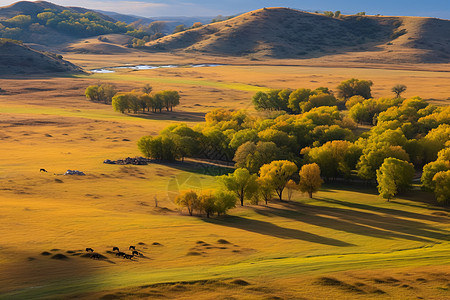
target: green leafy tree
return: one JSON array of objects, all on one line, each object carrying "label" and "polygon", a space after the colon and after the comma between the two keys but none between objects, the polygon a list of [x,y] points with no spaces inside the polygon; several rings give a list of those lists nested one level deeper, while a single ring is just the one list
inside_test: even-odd
[{"label": "green leafy tree", "polygon": [[219,181],[223,184],[226,189],[236,194],[239,199],[242,207],[244,203],[244,199],[251,199],[253,195],[257,190],[257,186],[256,181],[257,177],[255,174],[251,174],[247,169],[242,168],[238,168],[232,174],[224,175],[219,177]]},{"label": "green leafy tree", "polygon": [[134,112],[136,115],[140,109],[142,105],[140,104],[142,103],[139,98],[137,94],[133,93],[126,93],[124,95],[128,101],[128,108]]},{"label": "green leafy tree", "polygon": [[127,110],[129,109],[128,99],[126,95],[122,94],[117,94],[119,95],[115,95],[112,99],[112,105],[114,110],[123,113]]},{"label": "green leafy tree", "polygon": [[137,143],[138,147],[138,148],[145,157],[148,158],[152,157],[152,139],[154,139],[150,136],[144,136],[139,139]]},{"label": "green leafy tree", "polygon": [[304,103],[301,106],[302,111],[305,112],[309,111],[313,108],[323,106],[335,106],[337,102],[336,98],[332,95],[324,93],[320,93],[322,94],[312,95],[310,96],[308,101]]},{"label": "green leafy tree", "polygon": [[357,104],[360,103],[362,104],[366,99],[363,97],[359,95],[357,95],[350,97],[345,103],[346,108],[349,109],[350,109]]},{"label": "green leafy tree", "polygon": [[376,178],[376,171],[383,163],[386,158],[396,158],[400,160],[409,161],[409,156],[404,149],[400,146],[394,146],[383,143],[379,144],[373,145],[368,148],[363,149],[363,154],[360,159],[357,165],[358,172],[358,176],[363,179],[371,180]]},{"label": "green leafy tree", "polygon": [[433,182],[435,187],[434,191],[438,202],[443,203],[449,203],[450,201],[450,170],[446,171],[442,171],[437,173],[436,174],[433,178]]},{"label": "green leafy tree", "polygon": [[300,177],[299,187],[300,191],[308,193],[310,199],[314,195],[312,194],[319,190],[321,185],[323,181],[320,176],[320,167],[315,163],[311,164],[303,165],[299,173]]},{"label": "green leafy tree", "polygon": [[175,106],[179,105],[180,101],[180,96],[178,92],[176,91],[170,90],[166,90],[159,93],[162,95],[163,102],[163,106],[165,107],[167,111],[172,111]]},{"label": "green leafy tree", "polygon": [[237,199],[235,193],[229,191],[217,190],[214,195],[215,197],[215,208],[218,215],[222,215],[227,213],[228,210],[235,207]]},{"label": "green leafy tree", "polygon": [[255,109],[260,110],[267,110],[272,109],[271,102],[270,104],[268,96],[266,93],[259,91],[253,96],[252,100],[253,106],[254,104]]},{"label": "green leafy tree", "polygon": [[99,86],[97,85],[92,85],[86,88],[85,93],[86,97],[91,100],[94,101],[98,101],[102,102],[106,104],[110,104],[112,102],[112,98],[116,95],[117,91],[116,91],[114,86],[110,84],[103,84]]},{"label": "green leafy tree", "polygon": [[157,111],[161,112],[163,107],[164,107],[164,100],[165,100],[162,94],[160,93],[158,93],[153,96],[153,104],[152,108],[154,112],[158,112]]},{"label": "green leafy tree", "polygon": [[285,160],[280,160],[278,161],[272,161],[271,163],[263,165],[260,170],[260,177],[263,180],[267,180],[273,187],[278,196],[280,201],[282,201],[282,194],[284,189],[292,174],[296,172],[298,168],[295,163]]},{"label": "green leafy tree", "polygon": [[198,151],[198,144],[197,140],[191,137],[187,136],[181,136],[173,134],[172,138],[175,143],[179,157],[180,156],[183,162],[185,157],[191,157],[195,155]]},{"label": "green leafy tree", "polygon": [[450,148],[445,148],[439,152],[437,156],[437,160],[429,163],[423,167],[423,171],[421,179],[422,184],[424,188],[431,191],[435,191],[435,183],[433,179],[436,174],[442,171],[446,171],[450,170]]},{"label": "green leafy tree", "polygon": [[153,112],[154,106],[155,106],[153,97],[147,93],[144,93],[139,96],[141,103],[143,103],[142,107],[146,106],[148,112],[151,108]]},{"label": "green leafy tree", "polygon": [[173,161],[181,156],[179,149],[174,139],[168,136],[162,136],[152,137],[148,136],[142,137],[138,142],[138,147],[141,152],[145,157],[160,160],[169,161]]},{"label": "green leafy tree", "polygon": [[337,87],[337,89],[338,97],[345,98],[343,99],[348,99],[353,96],[358,95],[359,95],[367,99],[371,98],[371,86],[373,85],[373,81],[361,80],[353,78],[346,81],[341,82]]},{"label": "green leafy tree", "polygon": [[294,112],[300,113],[302,111],[301,106],[302,103],[306,103],[309,99],[312,93],[310,89],[306,89],[302,88],[294,91],[289,95],[288,105],[289,109],[290,109]]},{"label": "green leafy tree", "polygon": [[400,191],[407,189],[410,185],[412,181],[414,174],[414,166],[410,163],[406,161],[390,157],[391,158],[386,158],[380,168],[376,172],[377,179],[378,185],[378,189],[380,196],[381,196],[389,201],[391,199]]},{"label": "green leafy tree", "polygon": [[198,201],[199,199],[199,206],[202,211],[206,213],[207,218],[210,218],[210,215],[214,214],[217,210],[216,204],[216,200],[215,196],[211,193],[204,193],[199,196]]},{"label": "green leafy tree", "polygon": [[337,140],[328,142],[320,147],[316,147],[302,152],[305,156],[306,160],[311,163],[317,163],[320,168],[321,174],[327,179],[340,177],[349,178],[352,170],[354,170],[359,159],[362,153],[359,147],[347,141]]},{"label": "green leafy tree", "polygon": [[258,134],[256,130],[252,129],[242,129],[244,130],[237,131],[233,136],[233,137],[230,142],[229,146],[233,149],[237,149],[242,145],[248,142],[256,142],[258,139]]},{"label": "green leafy tree", "polygon": [[273,183],[271,179],[267,177],[265,178],[258,177],[257,182],[258,187],[256,195],[258,198],[265,202],[266,206],[268,203],[268,201],[271,201],[275,193],[275,189],[273,185]]},{"label": "green leafy tree", "polygon": [[233,160],[236,162],[235,166],[239,168],[245,168],[252,173],[257,173],[264,164],[268,164],[272,161],[281,159],[285,156],[284,151],[277,147],[275,143],[271,142],[263,142],[261,141],[256,144],[252,142],[248,142],[243,144],[236,150],[235,155]]}]

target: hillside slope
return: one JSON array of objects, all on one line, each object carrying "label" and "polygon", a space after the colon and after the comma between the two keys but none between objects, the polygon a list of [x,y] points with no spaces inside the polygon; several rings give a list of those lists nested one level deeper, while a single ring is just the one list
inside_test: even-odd
[{"label": "hillside slope", "polygon": [[106,15],[96,11],[85,8],[79,7],[67,7],[54,4],[50,2],[44,1],[37,1],[33,2],[27,1],[20,1],[7,6],[0,7],[0,20],[8,19],[18,15],[35,15],[42,12],[46,10],[52,10],[57,12],[61,12],[65,10],[68,10],[74,13],[79,13],[94,12],[101,16],[105,20],[112,22],[116,22],[116,20]]},{"label": "hillside slope", "polygon": [[450,21],[427,18],[401,17],[377,17],[345,16],[338,19],[286,8],[266,8],[246,13],[226,21],[212,24],[165,37],[147,44],[150,49],[156,51],[178,51],[218,55],[247,56],[255,58],[307,58],[318,57],[340,53],[368,51],[376,52],[380,60],[388,60],[394,57],[395,51],[410,53],[410,57],[399,56],[401,58],[416,62],[448,62],[450,49]]},{"label": "hillside slope", "polygon": [[78,73],[83,72],[81,68],[69,62],[64,60],[56,55],[51,54],[34,50],[15,41],[4,39],[0,39],[0,75],[31,74],[36,74],[62,72]]},{"label": "hillside slope", "polygon": [[67,7],[56,5],[52,3],[44,1],[31,2],[27,1],[21,1],[4,7],[0,7],[0,38],[8,38],[22,41],[28,43],[51,47],[73,41],[75,38],[97,36],[102,34],[117,33],[124,33],[129,29],[123,24],[116,24],[117,21],[110,17],[88,9],[79,7]]}]

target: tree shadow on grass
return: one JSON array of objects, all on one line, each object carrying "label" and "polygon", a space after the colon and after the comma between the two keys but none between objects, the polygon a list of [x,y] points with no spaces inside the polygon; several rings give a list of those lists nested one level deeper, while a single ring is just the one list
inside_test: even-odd
[{"label": "tree shadow on grass", "polygon": [[285,239],[295,239],[326,245],[341,247],[355,246],[352,244],[335,239],[321,236],[296,229],[293,229],[281,227],[269,222],[257,220],[236,216],[231,216],[224,219],[202,219],[206,222],[211,223],[216,225],[232,227],[256,233],[275,237]]},{"label": "tree shadow on grass", "polygon": [[[446,241],[450,241],[450,232],[431,226],[422,222],[400,218],[390,215],[388,211],[382,211],[387,214],[379,214],[359,211],[350,209],[295,203],[284,203],[281,208],[275,207],[268,207],[255,209],[256,212],[267,217],[282,217],[309,224],[355,234],[386,239],[403,239],[421,242],[427,242],[431,243],[436,242],[430,239]],[[434,223],[447,218],[434,217],[426,216],[433,219]],[[335,204],[337,200],[325,199],[320,200]],[[419,218],[420,214],[409,213],[414,217]],[[356,203],[350,203],[350,206],[356,205],[355,208],[359,208]],[[368,209],[369,205],[364,205],[364,208]]]},{"label": "tree shadow on grass", "polygon": [[205,113],[201,112],[194,112],[178,111],[166,112],[168,111],[156,112],[158,113],[149,112],[134,114],[128,114],[128,116],[145,119],[152,120],[174,120],[180,122],[186,121],[187,122],[199,122],[204,121]]},{"label": "tree shadow on grass", "polygon": [[180,161],[170,162],[158,161],[156,160],[151,162],[154,164],[159,164],[180,170],[200,175],[217,176],[228,174],[234,171],[233,165],[227,165],[226,162],[213,162],[206,160],[199,160],[201,159],[194,160],[190,159],[186,159],[184,162]]},{"label": "tree shadow on grass", "polygon": [[[394,208],[378,207],[365,204],[346,201],[328,198],[320,197],[321,198],[316,198],[317,200],[333,204],[337,204],[342,206],[364,210],[383,213],[412,219],[432,221],[432,222],[447,223],[450,221],[448,218],[445,218],[412,212],[395,209]],[[433,210],[442,210],[436,208]]]}]

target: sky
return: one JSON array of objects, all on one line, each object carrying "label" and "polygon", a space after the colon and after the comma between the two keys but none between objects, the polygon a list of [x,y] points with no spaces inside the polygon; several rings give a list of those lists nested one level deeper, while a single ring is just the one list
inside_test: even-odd
[{"label": "sky", "polygon": [[[50,2],[65,6],[79,6],[91,9],[97,9],[141,16],[145,17],[160,16],[202,16],[233,15],[265,7],[287,7],[310,11],[323,11],[327,10],[332,11],[340,10],[343,14],[353,14],[359,12],[364,11],[368,14],[376,14],[396,16],[419,16],[434,17],[446,19],[450,19],[450,0],[334,0],[243,0],[116,0],[47,0]],[[5,0],[0,0],[0,6],[12,4],[17,1]]]}]

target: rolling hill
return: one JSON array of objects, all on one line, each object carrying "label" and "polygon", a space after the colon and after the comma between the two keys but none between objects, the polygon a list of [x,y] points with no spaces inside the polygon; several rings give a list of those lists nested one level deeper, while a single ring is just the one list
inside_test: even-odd
[{"label": "rolling hill", "polygon": [[100,15],[102,19],[112,22],[116,22],[116,20],[104,14],[102,14],[96,11],[80,7],[67,7],[54,4],[50,2],[44,1],[37,1],[33,2],[29,1],[20,1],[7,6],[0,7],[0,20],[8,19],[18,15],[36,15],[45,11],[46,10],[52,10],[57,12],[61,12],[65,10],[75,13],[79,13],[94,12]]},{"label": "rolling hill", "polygon": [[310,58],[352,52],[372,52],[376,54],[373,58],[381,61],[416,62],[438,63],[450,61],[450,21],[430,18],[406,17],[352,16],[344,16],[340,18],[332,18],[322,15],[285,8],[265,8],[246,13],[229,20],[207,25],[172,35],[147,43],[148,48],[155,51],[178,51],[192,53],[227,56],[246,56],[257,59],[270,58]]},{"label": "rolling hill", "polygon": [[44,1],[31,2],[27,1],[21,1],[5,7],[0,7],[0,38],[8,38],[22,41],[26,43],[35,44],[43,46],[52,47],[65,43],[70,42],[77,38],[96,36],[104,34],[117,33],[124,33],[130,29],[125,23],[116,23],[117,21],[110,17],[88,9],[79,7],[67,7],[56,5],[52,3]]},{"label": "rolling hill", "polygon": [[57,73],[65,72],[76,73],[83,72],[81,68],[67,61],[63,60],[61,56],[46,52],[41,52],[30,48],[16,41],[4,39],[0,39],[0,75],[30,74]]}]

